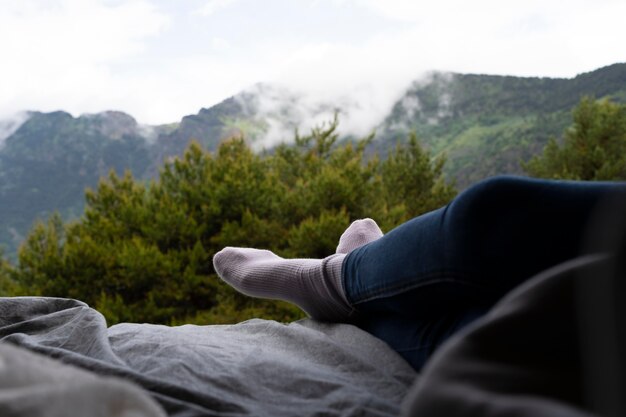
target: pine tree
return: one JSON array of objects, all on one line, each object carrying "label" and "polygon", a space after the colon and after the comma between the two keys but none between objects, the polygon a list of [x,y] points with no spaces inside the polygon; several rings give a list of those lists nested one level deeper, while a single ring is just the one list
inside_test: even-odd
[{"label": "pine tree", "polygon": [[538,177],[557,179],[590,180],[626,180],[626,105],[604,100],[597,101],[585,97],[573,111],[573,124],[564,134],[563,140],[560,145],[555,138],[551,139],[544,149],[542,154],[532,159],[522,166],[529,174]]},{"label": "pine tree", "polygon": [[1,248],[0,250],[0,297],[4,297],[11,296],[20,295],[19,289],[13,278],[14,270],[10,263],[4,258],[4,254]]}]

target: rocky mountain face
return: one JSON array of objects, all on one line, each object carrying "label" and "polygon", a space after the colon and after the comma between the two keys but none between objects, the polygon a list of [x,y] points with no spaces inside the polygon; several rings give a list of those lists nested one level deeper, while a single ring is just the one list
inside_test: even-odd
[{"label": "rocky mountain face", "polygon": [[[11,256],[36,218],[44,218],[57,209],[66,218],[79,217],[84,207],[84,188],[96,186],[100,178],[112,170],[120,174],[129,169],[136,178],[147,179],[155,177],[164,160],[182,153],[192,139],[198,141],[210,150],[215,149],[221,140],[234,135],[244,135],[253,145],[262,143],[266,147],[276,142],[267,140],[269,134],[291,140],[295,128],[311,125],[311,121],[328,121],[336,111],[341,121],[341,102],[302,106],[298,94],[268,84],[260,84],[209,108],[201,109],[198,114],[184,117],[179,123],[159,126],[141,126],[128,114],[112,111],[76,117],[62,111],[49,113],[29,112],[17,120],[0,122],[0,243]],[[398,140],[405,140],[412,131],[435,155],[444,152],[448,157],[446,172],[462,188],[486,176],[503,173],[521,174],[519,162],[540,151],[550,136],[559,136],[571,121],[571,110],[584,95],[626,102],[626,64],[616,64],[570,79],[528,78],[435,72],[413,83],[380,124],[370,126],[377,131],[372,147],[383,153]]]}]

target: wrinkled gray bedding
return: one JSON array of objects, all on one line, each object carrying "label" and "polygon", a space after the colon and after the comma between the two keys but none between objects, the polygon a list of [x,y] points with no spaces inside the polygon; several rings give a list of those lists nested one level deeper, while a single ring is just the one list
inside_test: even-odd
[{"label": "wrinkled gray bedding", "polygon": [[[172,327],[144,324],[120,324],[107,328],[104,318],[96,311],[76,300],[35,297],[0,298],[0,414],[8,416],[7,410],[26,389],[32,389],[31,380],[48,381],[39,385],[36,392],[67,397],[60,405],[70,410],[78,405],[72,389],[63,391],[63,384],[80,380],[70,377],[56,381],[54,376],[64,373],[55,367],[60,361],[82,369],[80,378],[89,373],[86,379],[116,376],[138,385],[143,389],[129,394],[135,413],[125,414],[121,411],[114,415],[154,415],[153,404],[146,392],[171,416],[393,416],[398,414],[401,402],[416,376],[412,368],[383,342],[351,325],[318,323],[312,320],[304,320],[286,325],[271,321],[251,320],[237,325]],[[11,386],[14,373],[20,374],[18,363],[25,369],[30,361],[23,358],[25,349],[59,361],[43,360],[36,368],[48,377],[28,377],[18,386]],[[108,378],[105,382],[120,392],[132,392],[120,380]],[[54,415],[36,409],[28,415]],[[96,383],[102,398],[107,390]],[[21,361],[13,360],[11,355],[17,355]],[[151,411],[141,414],[144,406]],[[55,368],[47,372],[50,363]],[[13,367],[2,366],[3,361]],[[19,348],[7,347],[7,343]]]}]

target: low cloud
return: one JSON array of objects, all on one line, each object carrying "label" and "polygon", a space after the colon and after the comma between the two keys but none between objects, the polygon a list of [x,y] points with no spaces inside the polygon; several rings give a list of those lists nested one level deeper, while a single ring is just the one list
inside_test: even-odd
[{"label": "low cloud", "polygon": [[28,112],[20,112],[10,117],[0,120],[0,151],[4,146],[5,140],[21,127],[25,122],[29,119],[30,115]]},{"label": "low cloud", "polygon": [[0,43],[0,54],[2,61],[0,68],[0,77],[2,84],[0,91],[0,118],[8,116],[18,110],[51,111],[61,109],[77,114],[125,107],[124,98],[130,90],[126,75],[119,71],[120,67],[144,53],[146,40],[157,35],[166,29],[170,19],[148,0],[131,0],[122,2],[103,0],[21,0],[17,2],[3,2],[0,8],[0,38],[11,41]]},{"label": "low cloud", "polygon": [[137,126],[137,130],[138,134],[144,138],[149,145],[153,145],[157,140],[160,132],[157,127],[148,125],[141,124]]},{"label": "low cloud", "polygon": [[305,91],[293,89],[278,83],[271,84],[257,84],[235,97],[243,109],[245,115],[258,121],[264,125],[264,130],[256,135],[253,145],[257,150],[270,148],[280,143],[291,142],[297,129],[302,135],[308,133],[312,128],[332,121],[336,113],[340,111],[340,104],[314,99]]},{"label": "low cloud", "polygon": [[[270,93],[258,91],[259,95],[267,96],[258,104],[260,115],[273,120],[262,142],[265,147],[292,138],[295,127],[304,133],[323,122],[332,121],[336,112],[339,119],[339,134],[361,137],[370,134],[379,126],[413,81],[423,76],[428,68],[417,65],[402,65],[403,56],[396,56],[393,51],[386,52],[382,45],[386,40],[374,39],[361,46],[313,44],[300,48],[285,47],[288,57],[278,72],[269,78],[270,84],[281,86]],[[275,114],[288,115],[289,122],[280,124]]]}]

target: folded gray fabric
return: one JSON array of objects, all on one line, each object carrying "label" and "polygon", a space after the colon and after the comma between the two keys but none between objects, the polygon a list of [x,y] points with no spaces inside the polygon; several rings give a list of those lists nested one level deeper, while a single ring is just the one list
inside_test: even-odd
[{"label": "folded gray fabric", "polygon": [[5,343],[0,343],[0,415],[4,417],[65,417],[69,415],[76,416],[105,417],[156,417],[165,416],[164,412],[143,390],[118,378],[102,377]]},{"label": "folded gray fabric", "polygon": [[104,317],[83,303],[73,300],[36,297],[0,298],[0,339],[61,360],[99,374],[119,376],[136,383],[146,390],[173,416],[394,416],[398,414],[401,402],[416,375],[409,365],[383,342],[351,325],[321,323],[310,320],[287,324],[264,320],[251,320],[237,325],[172,327],[146,324],[119,324],[107,329]]}]

